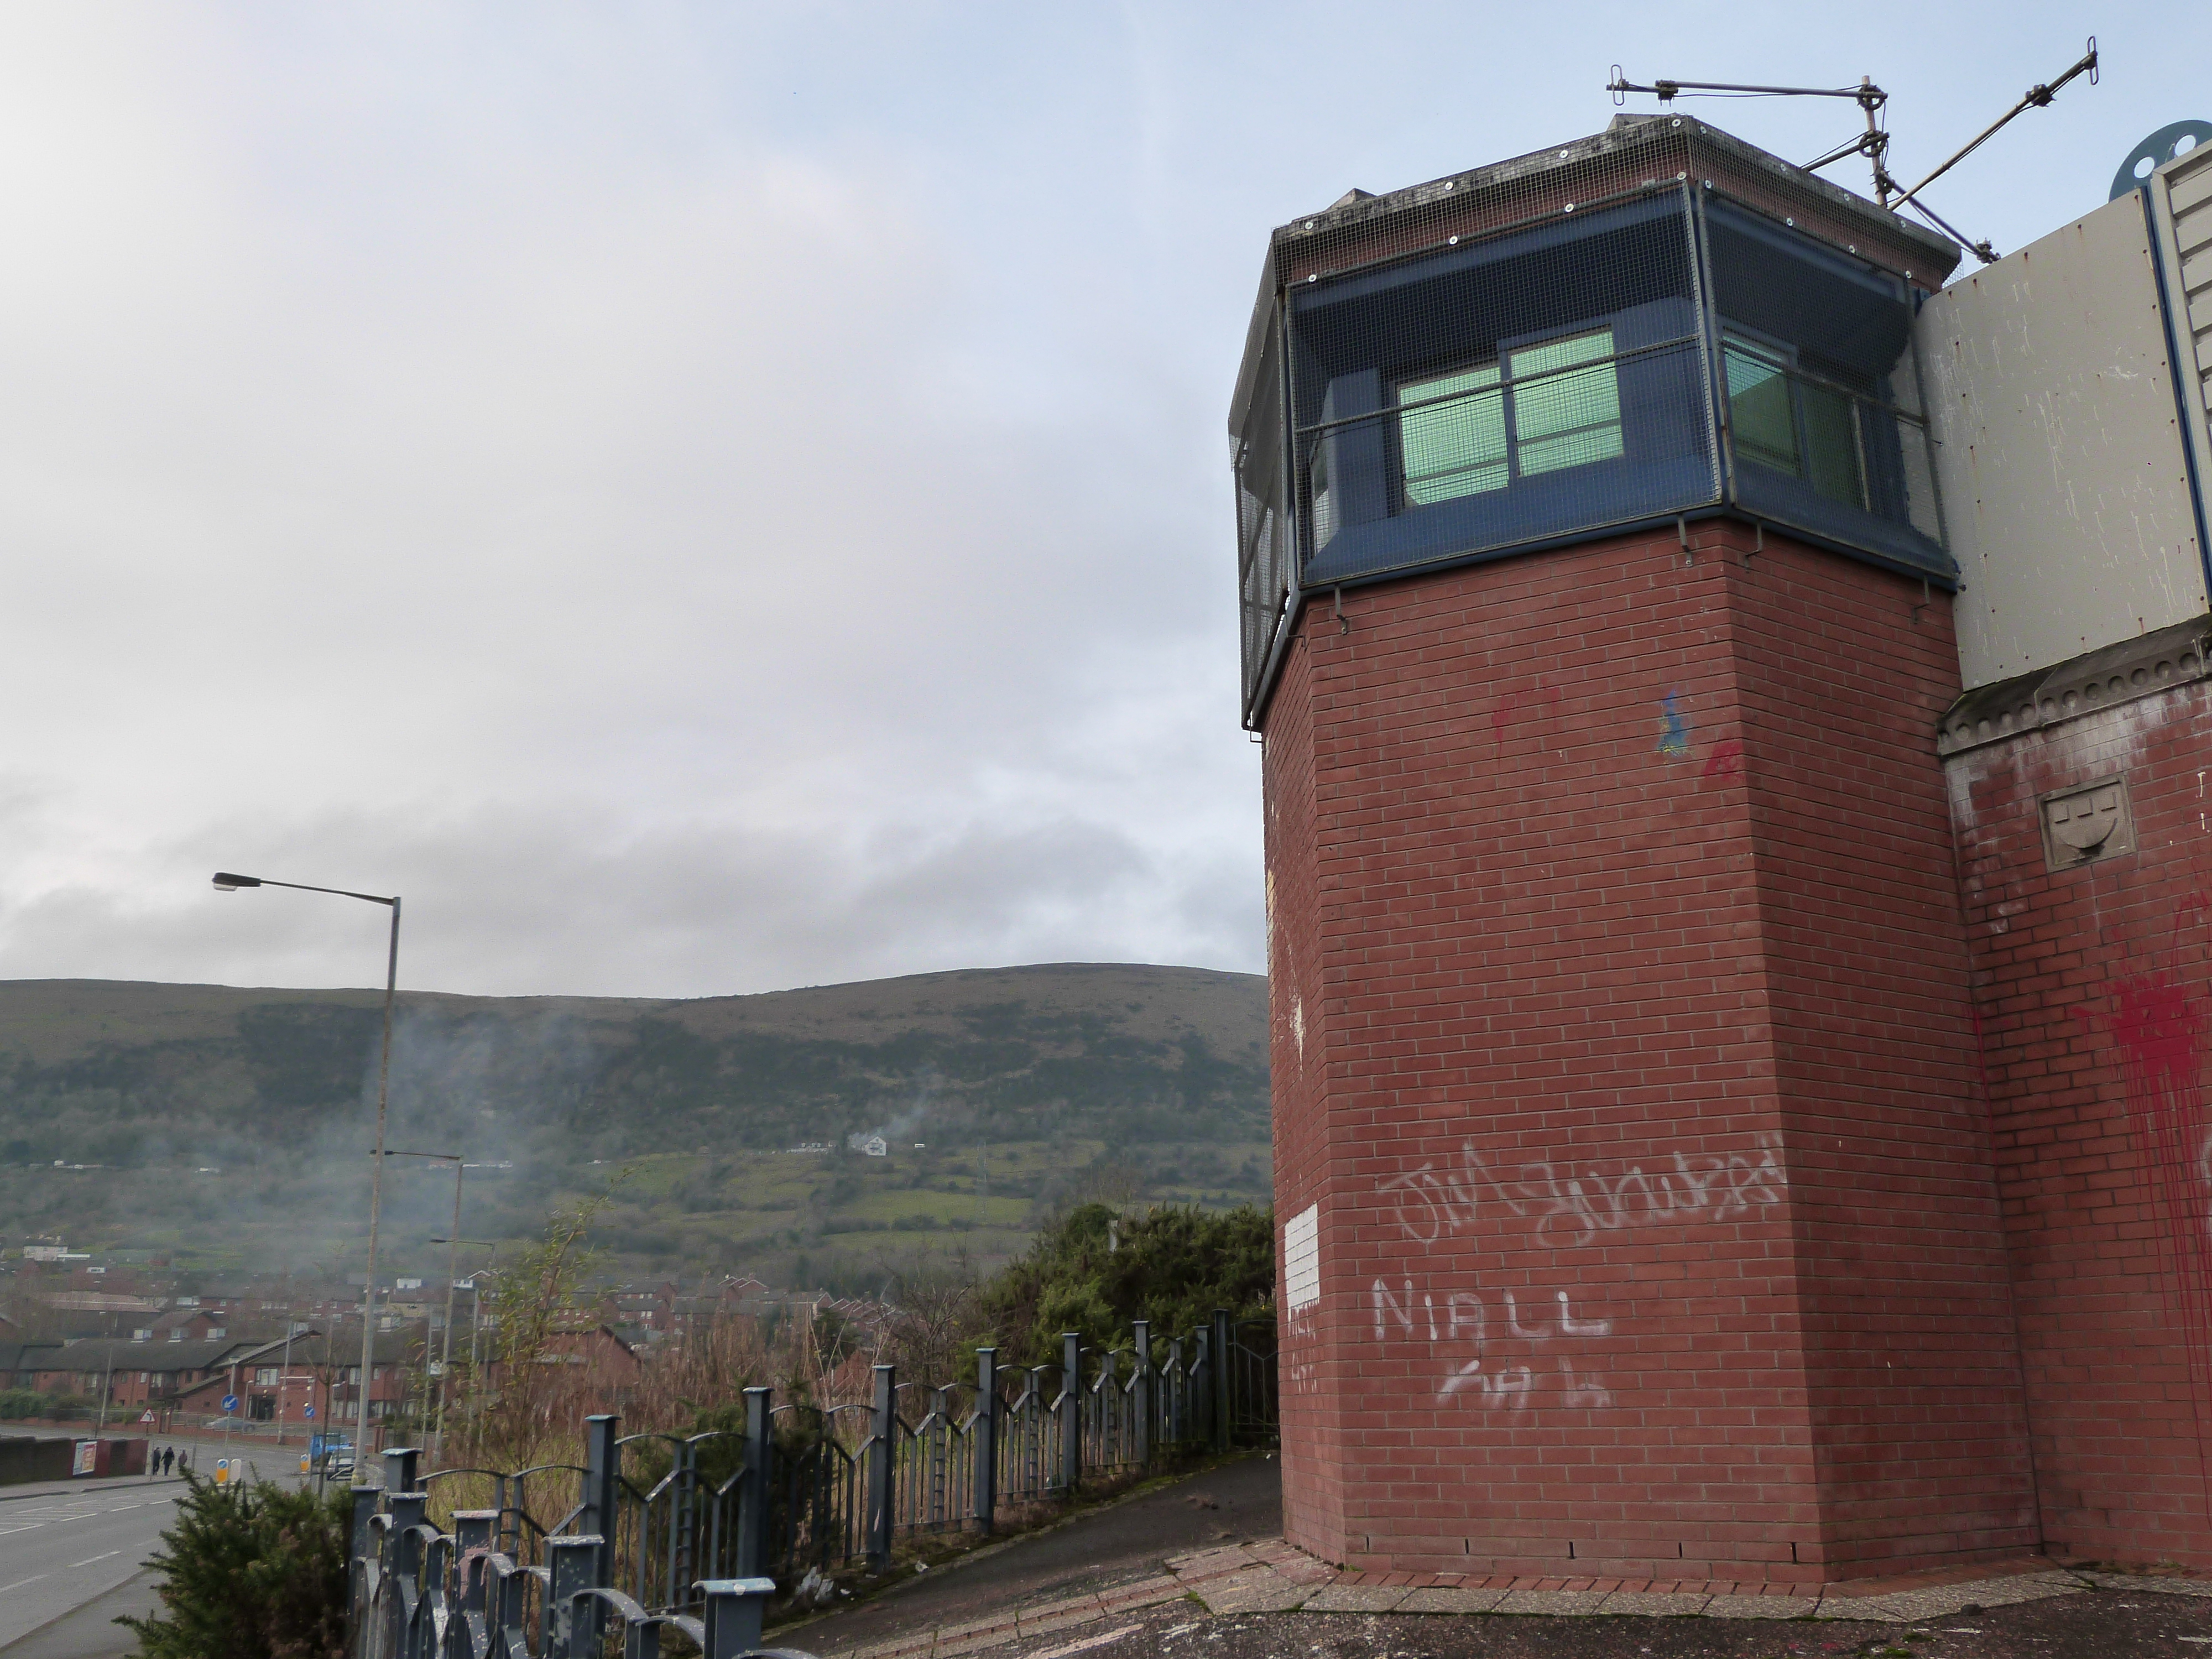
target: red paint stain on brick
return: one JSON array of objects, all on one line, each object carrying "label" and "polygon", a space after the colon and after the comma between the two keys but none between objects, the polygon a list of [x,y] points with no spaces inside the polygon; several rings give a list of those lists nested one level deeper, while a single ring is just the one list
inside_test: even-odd
[{"label": "red paint stain on brick", "polygon": [[1518,724],[1536,714],[1547,711],[1556,713],[1560,703],[1558,688],[1539,682],[1532,689],[1518,693],[1504,693],[1499,696],[1490,714],[1493,739],[1501,742],[1509,727]]},{"label": "red paint stain on brick", "polygon": [[1738,738],[1725,738],[1716,744],[1700,775],[1704,781],[1724,781],[1735,776],[1740,771],[1743,744]]},{"label": "red paint stain on brick", "polygon": [[[2128,1109],[2150,1170],[2189,1351],[2189,1364],[2199,1400],[2212,1378],[2212,1143],[2202,1084],[2208,1020],[2204,1002],[2188,984],[2162,972],[2116,981],[2112,991],[2112,1012],[2100,1018],[2119,1052]],[[2199,1415],[2200,1443],[2206,1427]]]}]

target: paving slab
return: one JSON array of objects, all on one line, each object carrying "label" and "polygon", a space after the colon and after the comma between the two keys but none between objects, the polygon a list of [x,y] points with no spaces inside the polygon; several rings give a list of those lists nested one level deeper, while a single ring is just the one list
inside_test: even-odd
[{"label": "paving slab", "polygon": [[1711,1598],[1704,1594],[1627,1591],[1616,1591],[1606,1596],[1597,1611],[1605,1616],[1648,1616],[1661,1617],[1694,1616],[1702,1613]]},{"label": "paving slab", "polygon": [[1966,1607],[2011,1605],[2064,1595],[2083,1593],[2089,1588],[2068,1574],[2031,1578],[2014,1577],[1975,1581],[1935,1589],[1877,1596],[1827,1597],[1821,1602],[1823,1617],[1863,1619],[1893,1623],[1913,1623],[1960,1615]]},{"label": "paving slab", "polygon": [[1428,1613],[1464,1615],[1491,1612],[1504,1597],[1505,1591],[1452,1588],[1425,1588],[1410,1590],[1396,1610],[1402,1613]]},{"label": "paving slab", "polygon": [[2120,1591],[2136,1591],[2212,1599],[2212,1582],[2160,1576],[2096,1572],[2083,1575],[2102,1589]]},{"label": "paving slab", "polygon": [[1303,1605],[1305,1611],[1380,1613],[1396,1610],[1413,1592],[1408,1586],[1334,1584],[1324,1587],[1311,1594]]},{"label": "paving slab", "polygon": [[1264,1570],[1249,1575],[1237,1575],[1206,1584],[1196,1591],[1209,1610],[1216,1614],[1284,1612],[1295,1609],[1316,1592],[1312,1586],[1296,1583],[1277,1574]]},{"label": "paving slab", "polygon": [[1499,1613],[1566,1616],[1595,1613],[1607,1598],[1607,1592],[1561,1590],[1516,1590],[1508,1592],[1493,1610]]},{"label": "paving slab", "polygon": [[1021,1637],[1027,1638],[1098,1621],[1106,1616],[1103,1609],[1094,1597],[1083,1604],[1035,1612],[1024,1611],[1018,1617],[1018,1628]]},{"label": "paving slab", "polygon": [[1706,1617],[1784,1620],[1814,1616],[1821,1606],[1818,1597],[1735,1594],[1715,1595],[1708,1599],[1702,1613]]}]

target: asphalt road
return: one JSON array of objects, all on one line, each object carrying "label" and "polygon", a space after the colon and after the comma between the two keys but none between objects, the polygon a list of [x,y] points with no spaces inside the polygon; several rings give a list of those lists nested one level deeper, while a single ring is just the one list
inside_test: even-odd
[{"label": "asphalt road", "polygon": [[180,1484],[127,1482],[124,1485],[0,1502],[0,1654],[21,1639],[136,1577],[173,1516]]},{"label": "asphalt road", "polygon": [[[159,1547],[159,1534],[173,1522],[176,1501],[185,1490],[181,1481],[128,1480],[13,1498],[0,1491],[0,1654],[6,1659],[47,1659],[48,1651],[86,1658],[135,1652],[135,1637],[109,1622],[117,1612],[143,1613],[151,1607],[151,1575],[142,1577],[144,1560]],[[54,1640],[67,1633],[71,1638],[58,1649]]]}]

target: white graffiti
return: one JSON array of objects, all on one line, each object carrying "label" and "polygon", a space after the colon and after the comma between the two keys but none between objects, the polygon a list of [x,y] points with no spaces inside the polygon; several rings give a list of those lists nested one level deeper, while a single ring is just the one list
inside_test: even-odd
[{"label": "white graffiti", "polygon": [[1445,1379],[1436,1395],[1439,1403],[1464,1391],[1478,1391],[1486,1407],[1517,1412],[1525,1408],[1536,1385],[1536,1374],[1526,1364],[1505,1367],[1494,1375],[1484,1375],[1480,1359],[1468,1362]]},{"label": "white graffiti", "polygon": [[[1440,1304],[1433,1293],[1414,1291],[1411,1279],[1401,1280],[1402,1297],[1379,1277],[1372,1284],[1374,1340],[1379,1344],[1388,1340],[1393,1322],[1400,1335],[1418,1339],[1425,1328],[1429,1342],[1472,1340],[1479,1349],[1488,1337],[1489,1319],[1480,1297],[1474,1291],[1456,1291],[1447,1293]],[[1613,1327],[1610,1319],[1584,1320],[1575,1316],[1569,1291],[1559,1291],[1553,1295],[1558,1311],[1555,1323],[1547,1324],[1542,1315],[1535,1315],[1534,1324],[1523,1325],[1516,1294],[1509,1291],[1501,1294],[1507,1332],[1515,1339],[1541,1343],[1560,1335],[1572,1338],[1601,1337],[1611,1334]]]},{"label": "white graffiti", "polygon": [[1439,1405],[1459,1395],[1471,1395],[1489,1410],[1524,1411],[1540,1390],[1555,1389],[1562,1405],[1587,1409],[1610,1407],[1613,1398],[1602,1376],[1577,1371],[1571,1359],[1559,1358],[1555,1373],[1543,1373],[1528,1363],[1495,1364],[1486,1370],[1486,1347],[1494,1327],[1500,1340],[1541,1347],[1563,1339],[1570,1341],[1610,1336],[1614,1328],[1612,1319],[1577,1316],[1571,1291],[1556,1291],[1547,1298],[1555,1313],[1542,1312],[1547,1298],[1539,1292],[1524,1310],[1521,1295],[1505,1291],[1496,1297],[1497,1321],[1481,1297],[1472,1291],[1417,1292],[1411,1279],[1401,1279],[1397,1289],[1378,1278],[1371,1285],[1374,1341],[1379,1345],[1393,1340],[1471,1348],[1473,1358],[1450,1361],[1435,1396]]},{"label": "white graffiti", "polygon": [[1403,1235],[1425,1245],[1498,1212],[1532,1222],[1535,1238],[1551,1249],[1571,1249],[1589,1244],[1602,1233],[1662,1224],[1727,1221],[1779,1203],[1788,1189],[1778,1134],[1765,1131],[1755,1138],[1756,1154],[1694,1155],[1678,1151],[1671,1154],[1671,1167],[1652,1172],[1636,1164],[1612,1176],[1586,1164],[1579,1169],[1550,1158],[1528,1162],[1512,1180],[1494,1175],[1472,1140],[1464,1143],[1459,1167],[1439,1169],[1431,1162],[1383,1179],[1376,1187]]}]

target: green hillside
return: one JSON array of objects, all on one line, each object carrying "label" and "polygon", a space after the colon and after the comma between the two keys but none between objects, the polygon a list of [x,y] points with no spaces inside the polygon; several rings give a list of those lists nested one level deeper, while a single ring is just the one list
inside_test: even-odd
[{"label": "green hillside", "polygon": [[[683,1000],[402,996],[395,1042],[389,1146],[514,1166],[470,1174],[461,1233],[486,1240],[529,1237],[553,1204],[621,1180],[600,1232],[627,1271],[720,1265],[775,1274],[866,1271],[871,1260],[962,1249],[985,1264],[1005,1257],[1054,1203],[1085,1195],[1218,1203],[1265,1197],[1268,1186],[1265,981],[1255,976],[1145,966],[1071,964],[940,974],[752,996]],[[376,994],[88,981],[0,982],[0,1235],[61,1231],[74,1248],[145,1249],[213,1267],[310,1270],[359,1260],[381,1006]],[[387,1167],[388,1235],[398,1267],[435,1264],[425,1240],[451,1224],[452,1177],[432,1164],[400,1159]],[[846,1136],[875,1133],[893,1148],[884,1158],[848,1152]]]}]

